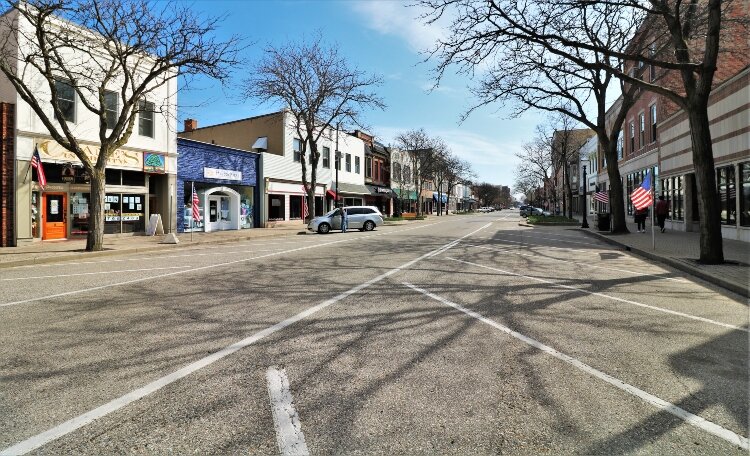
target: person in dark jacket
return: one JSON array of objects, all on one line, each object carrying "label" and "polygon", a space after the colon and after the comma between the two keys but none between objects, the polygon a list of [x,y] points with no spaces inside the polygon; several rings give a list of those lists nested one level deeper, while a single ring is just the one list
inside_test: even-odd
[{"label": "person in dark jacket", "polygon": [[658,201],[655,208],[655,214],[657,218],[658,224],[662,233],[666,232],[665,231],[665,220],[667,216],[669,211],[669,207],[668,203],[665,199],[664,195],[660,195],[658,198]]},{"label": "person in dark jacket", "polygon": [[634,220],[637,225],[637,231],[640,233],[645,233],[646,231],[645,226],[645,222],[647,214],[647,208],[643,208],[641,209],[635,209],[634,216]]}]

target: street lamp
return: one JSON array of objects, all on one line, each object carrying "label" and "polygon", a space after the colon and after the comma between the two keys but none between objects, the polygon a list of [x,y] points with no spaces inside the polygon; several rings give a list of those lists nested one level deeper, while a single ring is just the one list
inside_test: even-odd
[{"label": "street lamp", "polygon": [[584,188],[583,203],[583,211],[582,209],[583,216],[581,228],[589,228],[587,220],[588,205],[587,202],[587,181],[586,166],[584,163],[583,167],[583,171],[582,182]]},{"label": "street lamp", "polygon": [[340,158],[339,145],[339,137],[340,123],[338,123],[336,128],[337,128],[336,132],[335,163],[335,178],[336,182],[335,199],[335,203],[334,207],[337,208],[339,207],[339,196],[340,192],[339,187],[339,176]]}]

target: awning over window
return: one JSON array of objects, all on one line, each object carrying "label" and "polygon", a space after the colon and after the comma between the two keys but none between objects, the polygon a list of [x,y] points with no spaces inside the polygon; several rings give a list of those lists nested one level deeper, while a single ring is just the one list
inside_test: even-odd
[{"label": "awning over window", "polygon": [[336,192],[335,192],[332,190],[327,190],[326,195],[335,200],[339,199],[338,198]]},{"label": "awning over window", "polygon": [[441,201],[444,204],[448,202],[448,198],[446,194],[442,194],[438,195],[438,192],[433,192],[433,198],[436,202],[437,201],[439,196]]},{"label": "awning over window", "polygon": [[267,151],[268,149],[268,141],[267,137],[258,137],[256,141],[254,143],[251,148],[253,150],[260,150]]},{"label": "awning over window", "polygon": [[391,191],[393,191],[394,198],[401,200],[416,200],[417,196],[416,191],[410,190],[406,190],[395,188]]},{"label": "awning over window", "polygon": [[393,198],[394,196],[393,190],[389,188],[380,186],[368,185],[367,183],[365,186],[369,191],[371,195],[376,197]]},{"label": "awning over window", "polygon": [[343,195],[369,195],[370,191],[363,185],[357,184],[353,184],[340,182],[338,190],[335,187],[336,184],[334,180],[333,184],[334,188],[332,190]]}]

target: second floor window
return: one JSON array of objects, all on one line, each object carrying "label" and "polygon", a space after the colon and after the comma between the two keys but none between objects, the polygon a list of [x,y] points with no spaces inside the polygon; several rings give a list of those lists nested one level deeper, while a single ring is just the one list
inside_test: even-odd
[{"label": "second floor window", "polygon": [[625,132],[621,131],[617,141],[617,154],[618,160],[622,159],[623,157],[623,149],[624,137],[624,133]]},{"label": "second floor window", "polygon": [[645,144],[645,115],[646,114],[643,113],[639,114],[639,147],[643,147]]},{"label": "second floor window", "polygon": [[372,159],[366,156],[365,161],[365,177],[368,178],[372,178]]},{"label": "second floor window", "polygon": [[401,181],[401,167],[399,163],[394,163],[393,166],[393,176],[396,181]]},{"label": "second floor window", "polygon": [[139,122],[138,127],[139,131],[139,135],[154,138],[154,103],[148,102],[142,99],[139,103]]},{"label": "second floor window", "polygon": [[657,139],[657,117],[656,106],[655,104],[650,106],[650,110],[651,132],[651,142],[655,142]]},{"label": "second floor window", "polygon": [[345,157],[345,169],[347,172],[351,172],[351,154],[349,154],[347,153]]},{"label": "second floor window", "polygon": [[330,168],[330,148],[324,146],[322,149],[322,166],[325,168]]},{"label": "second floor window", "polygon": [[630,153],[633,153],[635,149],[635,126],[633,122],[630,122]]},{"label": "second floor window", "polygon": [[107,129],[113,129],[117,121],[118,113],[118,93],[111,91],[105,91],[104,96],[105,117],[106,121]]},{"label": "second floor window", "polygon": [[301,161],[301,151],[302,147],[301,140],[294,138],[293,143],[293,159],[296,163]]},{"label": "second floor window", "polygon": [[57,94],[57,105],[62,114],[64,120],[75,123],[75,91],[72,85],[66,81],[56,80],[55,83],[55,87]]},{"label": "second floor window", "polygon": [[355,158],[355,172],[356,174],[360,174],[360,158],[361,157],[357,156]]}]

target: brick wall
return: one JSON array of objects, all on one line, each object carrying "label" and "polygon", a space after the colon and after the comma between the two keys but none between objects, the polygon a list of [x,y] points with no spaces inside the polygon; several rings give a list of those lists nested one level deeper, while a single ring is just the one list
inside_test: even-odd
[{"label": "brick wall", "polygon": [[14,163],[15,159],[14,150],[15,133],[14,110],[14,105],[7,103],[0,103],[0,247],[10,247],[15,246],[15,239],[14,226],[15,212],[14,197],[15,193],[14,170]]}]

